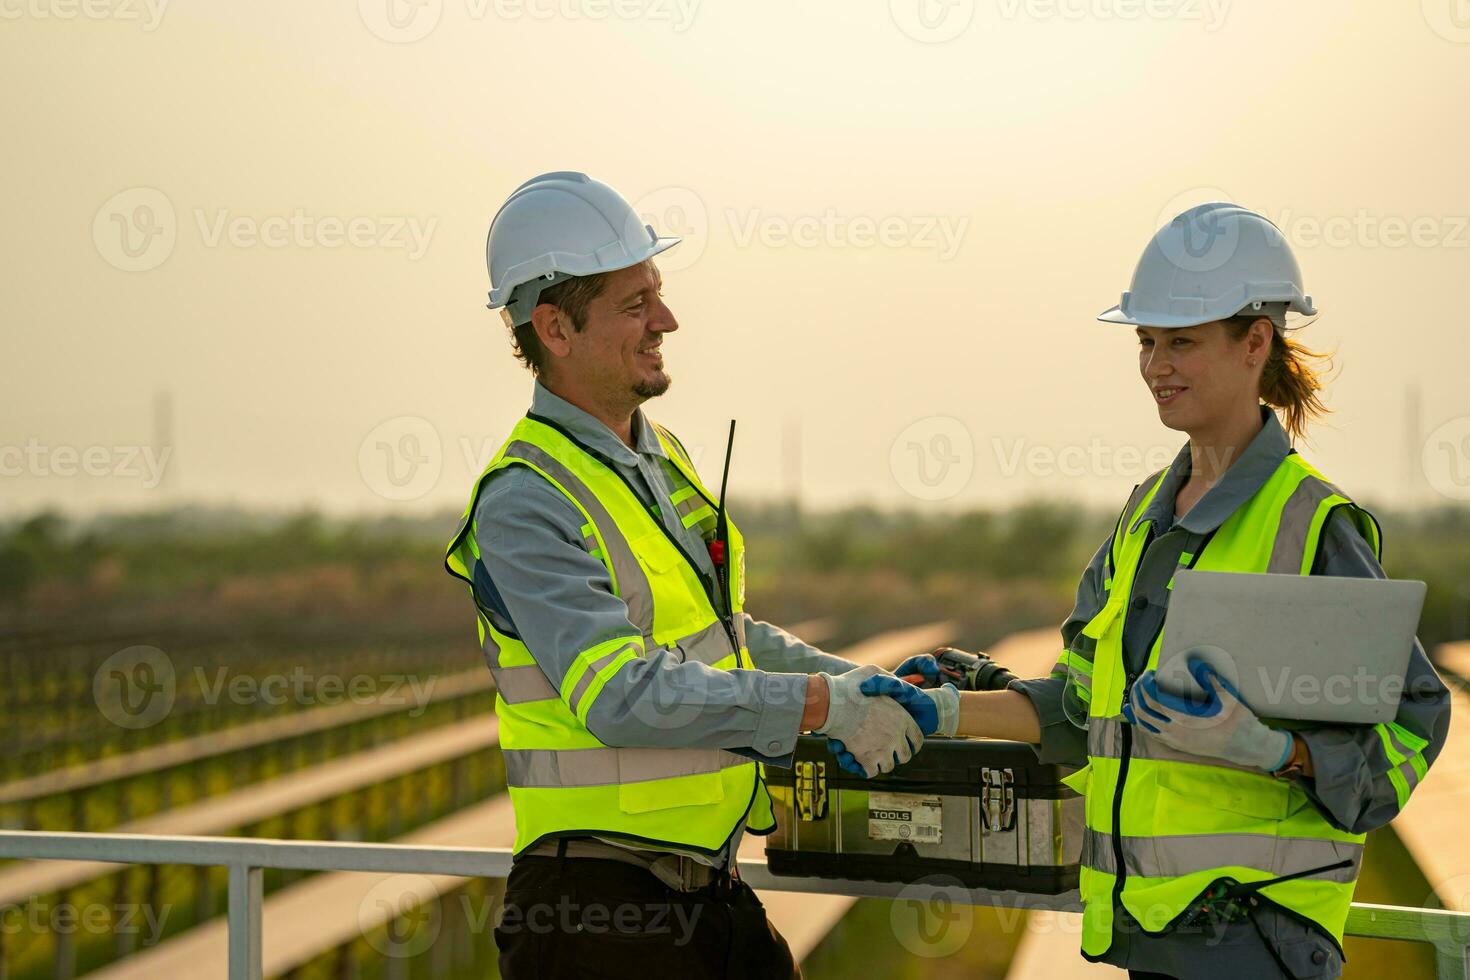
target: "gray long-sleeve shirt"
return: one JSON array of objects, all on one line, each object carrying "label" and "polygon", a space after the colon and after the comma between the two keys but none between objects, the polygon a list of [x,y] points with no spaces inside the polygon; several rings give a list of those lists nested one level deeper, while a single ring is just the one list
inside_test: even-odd
[{"label": "gray long-sleeve shirt", "polygon": [[[602,743],[619,747],[713,747],[750,751],[776,761],[792,753],[805,703],[808,673],[840,674],[856,665],[816,649],[779,628],[741,613],[748,650],[757,669],[717,670],[665,648],[647,649],[608,680],[587,713],[586,726]],[[531,469],[515,465],[491,476],[476,509],[477,541],[488,582],[476,591],[497,627],[520,637],[555,688],[582,652],[612,637],[637,635],[625,604],[614,592],[606,566],[584,545],[583,516],[564,494]],[[631,449],[604,424],[536,382],[531,412],[553,421],[615,464],[639,497],[711,581],[715,573],[698,526],[685,528],[670,497],[683,479],[672,466],[656,434],[638,410],[633,419],[636,449]],[[698,718],[673,726],[663,723],[664,713],[639,706],[699,703]],[[729,847],[711,863],[720,867],[737,848],[743,827],[732,837]]]},{"label": "gray long-sleeve shirt", "polygon": [[[1202,541],[1259,490],[1290,450],[1289,438],[1273,412],[1263,407],[1263,427],[1241,456],[1183,517],[1175,518],[1176,496],[1191,472],[1189,445],[1183,446],[1144,515],[1158,530],[1146,546],[1136,576],[1122,634],[1126,668],[1135,675],[1145,668],[1151,644],[1163,622],[1171,593],[1167,587],[1183,552],[1196,553]],[[1323,726],[1300,731],[1310,751],[1315,775],[1293,777],[1330,824],[1351,832],[1365,832],[1388,823],[1401,809],[1391,773],[1411,768],[1388,758],[1383,740],[1373,727],[1354,728]],[[1119,914],[1105,962],[1135,970],[1234,980],[1242,975],[1278,977],[1281,972],[1248,922],[1225,927],[1223,938],[1202,954],[1198,934],[1149,935]],[[1421,750],[1424,765],[1432,764],[1447,738],[1452,698],[1416,638],[1405,680],[1405,694],[1395,722],[1429,743]],[[1041,761],[1081,766],[1087,762],[1086,733],[1067,718],[1085,711],[1079,704],[1065,705],[1065,676],[1012,682],[1011,686],[1030,697],[1041,721],[1042,739],[1037,751]],[[1332,977],[1341,971],[1340,953],[1326,936],[1269,910],[1262,923],[1278,952],[1292,966],[1302,963],[1302,977]],[[1333,576],[1384,578],[1384,572],[1370,545],[1340,510],[1327,522],[1312,573]],[[1095,643],[1081,631],[1105,604],[1104,561],[1113,541],[1110,534],[1081,576],[1074,609],[1061,627],[1063,646],[1092,660]]]}]

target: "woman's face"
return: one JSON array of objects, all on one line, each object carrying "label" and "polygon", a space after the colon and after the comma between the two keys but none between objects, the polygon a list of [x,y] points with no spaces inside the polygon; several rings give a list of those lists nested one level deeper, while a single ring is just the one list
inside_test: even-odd
[{"label": "woman's face", "polygon": [[1240,417],[1244,404],[1253,407],[1258,403],[1259,377],[1271,337],[1270,320],[1256,320],[1245,337],[1235,341],[1224,323],[1218,321],[1191,327],[1177,328],[1137,327],[1140,372],[1154,399],[1161,422],[1171,429],[1187,432],[1207,432],[1225,420]]}]

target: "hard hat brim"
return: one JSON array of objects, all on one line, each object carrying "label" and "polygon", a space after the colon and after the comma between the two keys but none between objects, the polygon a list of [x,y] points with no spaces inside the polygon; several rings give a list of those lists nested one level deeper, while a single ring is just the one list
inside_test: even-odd
[{"label": "hard hat brim", "polygon": [[650,252],[647,258],[651,258],[680,243],[682,239],[678,237],[659,237]]},{"label": "hard hat brim", "polygon": [[1179,328],[1199,325],[1210,322],[1215,318],[1202,319],[1197,316],[1191,316],[1159,314],[1152,314],[1141,316],[1131,316],[1123,312],[1120,306],[1115,306],[1098,315],[1096,319],[1100,322],[1163,328]]},{"label": "hard hat brim", "polygon": [[[1186,315],[1173,315],[1158,313],[1149,313],[1133,316],[1123,312],[1120,305],[1116,305],[1095,317],[1100,322],[1161,328],[1180,328],[1200,325],[1226,318],[1218,316]],[[1286,311],[1307,316],[1316,315],[1317,311],[1310,297],[1294,298],[1263,300],[1263,302],[1286,303]]]}]

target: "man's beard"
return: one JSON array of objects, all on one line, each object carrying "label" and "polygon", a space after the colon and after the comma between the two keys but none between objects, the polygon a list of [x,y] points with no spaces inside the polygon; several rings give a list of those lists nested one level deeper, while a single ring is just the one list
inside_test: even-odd
[{"label": "man's beard", "polygon": [[632,391],[639,398],[645,400],[661,396],[667,391],[671,384],[672,378],[667,374],[661,374],[656,381],[640,381],[633,386]]}]

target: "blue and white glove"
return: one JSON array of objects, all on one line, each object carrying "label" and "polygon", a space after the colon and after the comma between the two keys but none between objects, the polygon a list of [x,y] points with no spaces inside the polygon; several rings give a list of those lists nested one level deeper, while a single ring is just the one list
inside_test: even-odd
[{"label": "blue and white glove", "polygon": [[922,744],[923,736],[919,726],[905,708],[886,699],[869,697],[862,686],[869,680],[889,677],[873,665],[864,665],[840,675],[823,674],[829,689],[829,707],[826,721],[815,731],[829,736],[829,747],[840,746],[839,763],[849,771],[865,777],[886,772],[909,760]]},{"label": "blue and white glove", "polygon": [[[906,711],[925,736],[937,734],[945,736],[954,736],[958,726],[959,692],[951,683],[934,690],[921,689],[894,676],[886,674],[876,674],[863,680],[860,689],[865,696],[890,698]],[[828,746],[843,769],[858,775],[867,775],[852,753],[840,740],[829,738]]]},{"label": "blue and white glove", "polygon": [[891,697],[909,713],[925,735],[955,736],[957,730],[959,710],[959,692],[953,684],[946,684],[933,690],[922,689],[891,675],[876,675],[863,681],[860,688],[865,695]]},{"label": "blue and white glove", "polygon": [[1293,739],[1290,733],[1266,726],[1232,686],[1203,660],[1189,662],[1190,673],[1207,696],[1204,700],[1188,699],[1159,690],[1155,671],[1149,670],[1138,678],[1131,689],[1130,704],[1124,706],[1123,713],[1128,722],[1139,725],[1178,750],[1268,771],[1275,771],[1285,764],[1292,751]]},{"label": "blue and white glove", "polygon": [[921,675],[924,681],[916,686],[926,689],[938,687],[941,679],[941,668],[933,654],[924,654],[910,657],[901,663],[894,671],[894,675],[900,678],[907,678],[914,675]]}]

